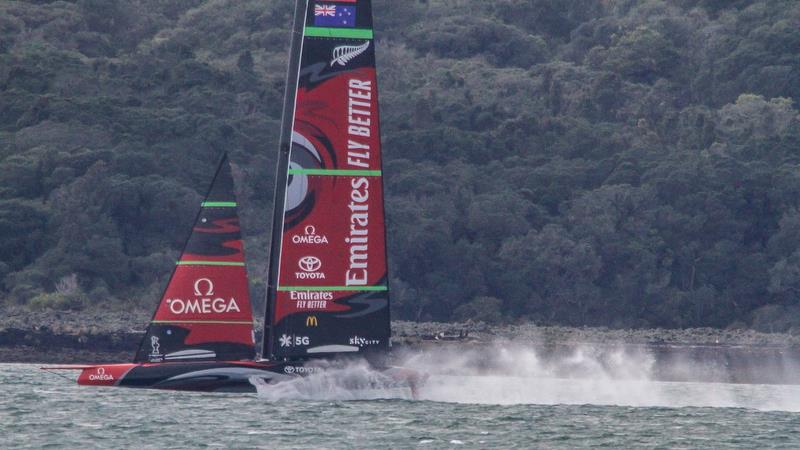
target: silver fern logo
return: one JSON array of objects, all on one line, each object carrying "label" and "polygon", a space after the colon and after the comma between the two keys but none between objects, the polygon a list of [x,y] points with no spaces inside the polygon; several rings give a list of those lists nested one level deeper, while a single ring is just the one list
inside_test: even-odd
[{"label": "silver fern logo", "polygon": [[352,60],[366,51],[370,45],[370,41],[367,41],[361,45],[355,46],[339,46],[334,48],[333,53],[333,59],[330,65],[333,66],[337,64],[344,66]]}]

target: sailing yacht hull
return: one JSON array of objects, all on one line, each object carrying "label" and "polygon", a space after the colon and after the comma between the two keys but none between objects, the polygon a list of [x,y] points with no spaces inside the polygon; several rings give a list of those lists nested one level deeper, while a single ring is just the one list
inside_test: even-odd
[{"label": "sailing yacht hull", "polygon": [[[77,384],[88,386],[121,387],[184,391],[230,393],[251,393],[258,392],[256,386],[269,386],[301,377],[324,372],[326,369],[313,362],[227,361],[218,362],[199,362],[135,363],[47,367],[42,369],[49,370],[81,370]],[[408,389],[413,399],[417,397],[418,388],[424,383],[426,376],[414,370],[397,367],[388,367],[377,371],[389,379],[388,387]],[[354,390],[362,389],[354,386]],[[364,386],[372,388],[376,386]]]},{"label": "sailing yacht hull", "polygon": [[256,388],[250,380],[255,377],[269,384],[290,379],[296,367],[286,363],[266,363],[251,361],[222,361],[220,362],[185,362],[108,364],[83,367],[78,379],[79,385],[159,389],[168,390],[207,392],[256,392]]}]

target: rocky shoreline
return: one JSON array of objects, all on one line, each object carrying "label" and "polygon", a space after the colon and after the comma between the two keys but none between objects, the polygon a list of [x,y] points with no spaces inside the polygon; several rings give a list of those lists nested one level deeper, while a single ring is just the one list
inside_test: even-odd
[{"label": "rocky shoreline", "polygon": [[[483,323],[425,323],[394,321],[393,326],[394,350],[400,353],[420,350],[433,353],[453,350],[457,352],[482,351],[490,355],[492,346],[533,349],[544,362],[568,359],[578,350],[590,354],[599,362],[621,355],[647,355],[653,359],[651,371],[655,378],[667,381],[714,381],[800,384],[800,336],[775,333],[762,333],[746,329],[708,329],[665,330],[661,329],[619,330],[599,328],[541,327],[534,324],[490,325]],[[36,363],[59,364],[129,361],[142,338],[150,313],[144,310],[77,312],[32,311],[22,308],[10,308],[0,322],[0,363]],[[492,357],[481,359],[490,367]]]}]

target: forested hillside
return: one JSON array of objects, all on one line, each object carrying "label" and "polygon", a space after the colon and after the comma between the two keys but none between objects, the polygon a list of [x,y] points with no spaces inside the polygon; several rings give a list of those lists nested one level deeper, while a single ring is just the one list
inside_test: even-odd
[{"label": "forested hillside", "polygon": [[[382,104],[393,316],[402,319],[507,321],[525,319],[544,324],[668,327],[750,325],[770,331],[800,327],[800,3],[796,0],[374,0]],[[221,153],[230,152],[241,206],[253,296],[263,299],[277,146],[292,7],[291,0],[135,0],[3,1],[0,9],[0,303],[46,308],[155,306]]]}]

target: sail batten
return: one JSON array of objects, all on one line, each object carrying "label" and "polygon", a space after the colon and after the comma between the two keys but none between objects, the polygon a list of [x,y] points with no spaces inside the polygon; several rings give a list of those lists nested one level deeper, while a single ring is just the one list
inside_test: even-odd
[{"label": "sail batten", "polygon": [[376,286],[279,286],[278,291],[308,291],[312,292],[321,291],[351,291],[355,292],[362,291],[388,291],[388,286],[381,286]]},{"label": "sail batten", "polygon": [[[384,348],[389,345],[389,312],[379,115],[371,0],[336,1],[300,0],[297,5],[303,20],[296,22],[295,32],[302,30],[301,41],[293,43],[288,80],[294,81],[286,98],[283,136],[291,139],[288,158],[279,168],[268,296],[268,340],[263,354],[276,358],[291,358]],[[288,143],[282,142],[279,155],[283,157]]]},{"label": "sail batten", "polygon": [[239,205],[235,202],[203,202],[202,204],[201,202],[201,207],[211,207],[230,208],[234,208],[238,206]]},{"label": "sail batten", "polygon": [[305,35],[311,37],[341,38],[350,39],[373,39],[373,30],[369,29],[349,29],[335,28],[315,27],[311,26],[305,28]]},{"label": "sail batten", "polygon": [[288,172],[289,175],[308,175],[331,176],[355,176],[378,177],[382,176],[382,171],[378,170],[370,170],[326,169],[290,169]]},{"label": "sail batten", "polygon": [[245,263],[243,262],[214,261],[199,261],[184,260],[180,261],[176,261],[176,265],[195,266],[230,266],[245,267]]}]

